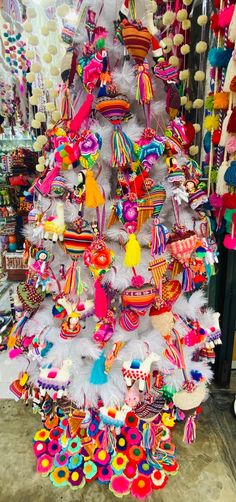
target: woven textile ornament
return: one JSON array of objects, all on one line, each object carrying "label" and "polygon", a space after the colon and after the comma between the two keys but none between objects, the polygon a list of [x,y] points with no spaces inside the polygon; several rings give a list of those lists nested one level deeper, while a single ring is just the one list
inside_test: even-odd
[{"label": "woven textile ornament", "polygon": [[172,257],[184,267],[183,273],[182,286],[183,291],[191,291],[193,288],[193,275],[191,270],[189,266],[191,254],[192,254],[195,248],[198,239],[196,234],[191,231],[187,231],[183,228],[184,229],[177,229],[177,233],[171,234],[168,241],[167,248],[170,252]]},{"label": "woven textile ornament", "polygon": [[71,230],[67,230],[64,234],[64,244],[67,254],[69,254],[73,261],[68,270],[66,274],[66,280],[64,288],[64,294],[76,294],[80,295],[84,289],[84,285],[80,277],[80,269],[78,266],[78,261],[79,257],[83,255],[84,251],[89,247],[93,240],[93,234],[88,230],[84,229],[81,233]]}]

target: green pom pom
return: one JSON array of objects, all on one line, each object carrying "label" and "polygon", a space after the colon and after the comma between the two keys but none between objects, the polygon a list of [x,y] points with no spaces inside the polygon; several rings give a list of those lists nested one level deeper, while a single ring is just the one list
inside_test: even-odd
[{"label": "green pom pom", "polygon": [[105,39],[101,39],[103,38],[99,39],[96,43],[96,47],[98,51],[99,50],[104,49],[105,45]]},{"label": "green pom pom", "polygon": [[213,109],[214,103],[214,96],[212,95],[210,95],[206,97],[205,102],[205,108],[210,111],[214,110]]}]

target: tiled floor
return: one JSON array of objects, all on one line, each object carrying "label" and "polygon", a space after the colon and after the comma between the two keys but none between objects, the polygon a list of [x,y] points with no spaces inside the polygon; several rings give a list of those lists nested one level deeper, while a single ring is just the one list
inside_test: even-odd
[{"label": "tiled floor", "polygon": [[[166,502],[235,502],[236,498],[236,420],[230,410],[236,390],[236,371],[233,376],[230,390],[220,390],[213,387],[210,398],[204,406],[204,410],[198,426],[196,444],[186,447],[182,441],[183,425],[177,425],[173,433],[177,449],[177,459],[180,465],[179,473],[170,479],[163,491],[157,492],[151,497],[151,501]],[[95,481],[79,492],[73,492],[69,489],[54,489],[47,478],[41,478],[35,471],[35,463],[31,447],[32,438],[35,432],[41,425],[39,416],[33,415],[31,408],[27,408],[23,404],[8,400],[1,400],[0,405],[0,443],[1,447],[0,478],[0,502],[56,502],[62,500],[66,502],[72,501],[89,502],[113,502],[118,501],[106,487],[100,487]],[[123,502],[130,502],[132,498],[126,497]]]}]

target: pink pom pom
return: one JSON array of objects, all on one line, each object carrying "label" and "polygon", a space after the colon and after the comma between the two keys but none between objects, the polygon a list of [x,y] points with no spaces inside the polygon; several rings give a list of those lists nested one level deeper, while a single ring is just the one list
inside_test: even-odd
[{"label": "pink pom pom", "polygon": [[143,276],[139,275],[135,275],[134,277],[133,275],[131,282],[133,287],[138,287],[136,288],[142,287],[144,283],[144,279]]},{"label": "pink pom pom", "polygon": [[226,235],[224,239],[223,243],[226,248],[230,250],[235,250],[236,248],[236,237],[232,238],[230,235]]},{"label": "pink pom pom", "polygon": [[236,137],[230,137],[226,144],[226,149],[229,154],[234,154],[236,151]]},{"label": "pink pom pom", "polygon": [[210,203],[213,208],[221,208],[223,203],[222,196],[219,195],[215,193],[212,193],[209,197],[209,199]]}]

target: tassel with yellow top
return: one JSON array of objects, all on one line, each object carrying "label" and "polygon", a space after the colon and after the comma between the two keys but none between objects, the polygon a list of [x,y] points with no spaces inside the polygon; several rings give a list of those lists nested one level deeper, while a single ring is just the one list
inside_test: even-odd
[{"label": "tassel with yellow top", "polygon": [[136,98],[139,103],[144,105],[145,104],[149,104],[150,102],[153,98],[153,89],[150,75],[147,70],[149,68],[148,64],[144,63],[144,64],[138,66],[137,71],[137,83]]},{"label": "tassel with yellow top", "polygon": [[96,208],[101,205],[103,205],[105,201],[100,189],[94,177],[94,173],[90,170],[89,169],[86,173],[85,188],[85,206],[88,207],[92,208]]},{"label": "tassel with yellow top", "polygon": [[126,251],[124,262],[124,264],[128,267],[134,267],[138,265],[139,265],[141,258],[141,250],[140,245],[134,233],[130,233],[129,236],[128,241],[125,247]]}]

